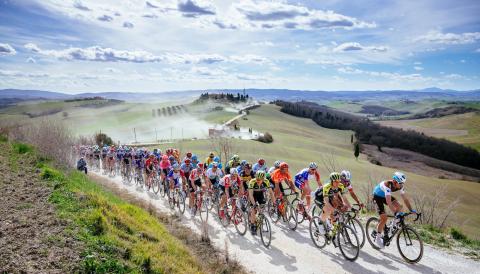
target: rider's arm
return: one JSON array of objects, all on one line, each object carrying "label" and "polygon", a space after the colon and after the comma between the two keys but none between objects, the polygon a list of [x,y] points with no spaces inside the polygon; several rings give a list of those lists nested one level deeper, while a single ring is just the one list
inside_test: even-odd
[{"label": "rider's arm", "polygon": [[407,195],[406,194],[406,193],[402,191],[401,194],[401,196],[405,204],[409,210],[410,211],[412,211],[412,207]]},{"label": "rider's arm", "polygon": [[255,201],[253,195],[253,189],[250,189],[248,190],[249,194],[249,199],[253,206],[255,203]]},{"label": "rider's arm", "polygon": [[395,214],[397,213],[395,209],[396,209],[393,204],[393,202],[392,204],[391,194],[386,194],[385,199],[386,197],[386,202],[391,211],[395,213]]},{"label": "rider's arm", "polygon": [[353,199],[355,200],[357,204],[361,205],[361,203],[359,199],[353,189],[354,188],[349,188],[348,190]]}]

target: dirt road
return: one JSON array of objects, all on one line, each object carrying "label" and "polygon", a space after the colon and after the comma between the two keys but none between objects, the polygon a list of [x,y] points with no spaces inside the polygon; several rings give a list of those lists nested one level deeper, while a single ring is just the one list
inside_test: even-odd
[{"label": "dirt road", "polygon": [[[264,248],[259,237],[255,237],[248,233],[244,236],[240,236],[232,225],[226,229],[217,221],[216,214],[209,214],[208,222],[209,234],[214,245],[223,250],[228,249],[229,255],[234,257],[249,270],[256,273],[349,273],[477,273],[480,268],[480,263],[454,254],[447,253],[426,245],[424,251],[424,255],[420,263],[413,265],[404,262],[398,253],[396,245],[392,245],[381,252],[374,250],[367,242],[361,251],[358,259],[354,262],[346,261],[339,250],[330,245],[321,250],[315,248],[309,236],[308,223],[301,223],[296,231],[292,232],[284,225],[273,225],[272,242],[270,248]],[[166,200],[150,192],[148,193],[133,184],[123,184],[120,177],[109,178],[109,182],[133,195],[150,202],[161,211],[172,212],[169,208]],[[186,211],[180,222],[200,233],[201,222],[198,216],[194,218]]]}]

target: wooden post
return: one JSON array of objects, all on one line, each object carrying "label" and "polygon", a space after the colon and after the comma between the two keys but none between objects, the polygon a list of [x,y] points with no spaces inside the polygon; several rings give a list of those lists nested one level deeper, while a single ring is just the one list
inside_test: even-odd
[{"label": "wooden post", "polygon": [[136,131],[135,128],[133,129],[135,138],[135,143],[137,143]]}]

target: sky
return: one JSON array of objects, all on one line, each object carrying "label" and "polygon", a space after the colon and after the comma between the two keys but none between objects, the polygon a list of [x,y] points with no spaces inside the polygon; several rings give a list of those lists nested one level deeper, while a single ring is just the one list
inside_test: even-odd
[{"label": "sky", "polygon": [[153,92],[208,89],[279,88],[310,90],[380,90],[404,89],[408,90],[435,87],[446,89],[472,90],[480,87],[480,1],[447,0],[397,1],[369,0],[341,1],[337,0],[277,1],[244,0],[240,1],[174,0],[123,1],[117,0],[0,0],[0,89],[7,88],[50,90],[69,93],[118,91],[127,92]]}]

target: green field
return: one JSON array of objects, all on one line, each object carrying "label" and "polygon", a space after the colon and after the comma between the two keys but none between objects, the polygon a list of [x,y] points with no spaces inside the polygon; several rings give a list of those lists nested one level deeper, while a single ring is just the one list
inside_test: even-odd
[{"label": "green field", "polygon": [[[278,159],[288,162],[291,167],[291,173],[295,172],[307,166],[309,162],[316,161],[320,167],[321,177],[324,182],[330,173],[322,163],[322,158],[327,159],[333,154],[337,165],[336,170],[348,169],[352,172],[354,184],[362,196],[369,184],[370,176],[375,179],[374,183],[390,177],[394,170],[390,168],[374,165],[361,156],[358,161],[354,159],[350,138],[352,132],[346,131],[326,129],[319,126],[309,119],[295,117],[280,112],[277,106],[265,105],[257,109],[251,111],[248,120],[240,120],[241,126],[250,127],[261,132],[269,131],[273,136],[275,142],[268,144],[246,140],[234,140],[234,149],[242,158],[253,162],[259,157],[264,157],[269,165]],[[410,194],[418,193],[431,194],[437,187],[445,185],[448,189],[448,197],[444,197],[444,201],[449,201],[459,196],[461,201],[451,218],[453,224],[460,226],[466,233],[478,239],[480,235],[478,228],[480,224],[480,215],[476,213],[480,205],[478,195],[480,195],[480,184],[471,182],[454,180],[443,180],[406,172],[408,177],[407,190]],[[171,146],[178,147],[182,151],[192,151],[200,155],[202,160],[212,148],[211,141],[207,140],[197,140],[159,146],[164,149]]]}]

